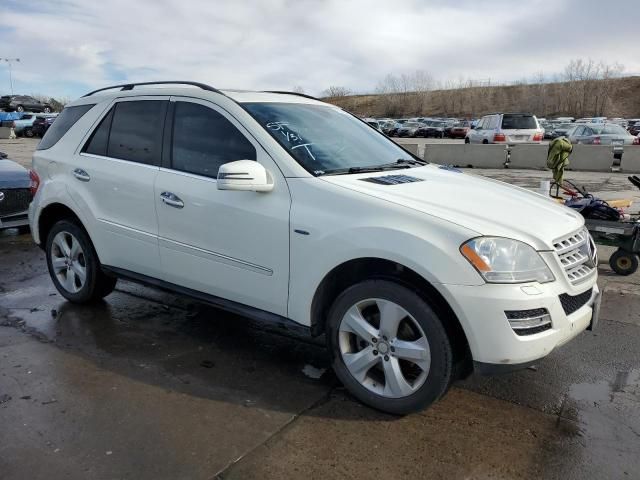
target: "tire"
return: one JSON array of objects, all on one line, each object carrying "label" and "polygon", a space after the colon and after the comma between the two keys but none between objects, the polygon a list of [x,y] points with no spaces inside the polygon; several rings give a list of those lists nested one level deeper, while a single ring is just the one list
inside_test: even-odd
[{"label": "tire", "polygon": [[611,256],[609,260],[609,265],[616,274],[625,276],[633,274],[637,271],[639,262],[637,255],[618,248]]},{"label": "tire", "polygon": [[16,110],[16,111],[21,113],[25,111],[24,106],[22,105],[18,105],[15,110]]},{"label": "tire", "polygon": [[483,139],[482,142],[482,144],[486,144],[485,145],[489,143],[487,139]]},{"label": "tire", "polygon": [[[330,310],[327,322],[327,342],[335,373],[349,391],[362,402],[376,409],[389,413],[403,415],[419,411],[441,398],[447,391],[452,378],[453,366],[453,355],[451,343],[440,318],[428,303],[413,291],[392,281],[379,279],[364,281],[348,288],[338,296]],[[405,348],[403,353],[414,352],[415,360],[409,361],[400,352],[401,343]],[[382,310],[389,312],[381,315]]]},{"label": "tire", "polygon": [[34,137],[34,134],[32,128],[25,128],[24,132],[23,133],[25,137],[32,138]]},{"label": "tire", "polygon": [[47,106],[46,105],[43,109],[43,113],[51,113],[52,111],[51,107]]},{"label": "tire", "polygon": [[103,298],[114,290],[117,279],[109,276],[103,272],[97,255],[90,239],[85,230],[75,222],[70,220],[60,220],[51,228],[46,241],[46,256],[48,269],[53,282],[60,294],[71,302],[80,304],[93,302]]}]

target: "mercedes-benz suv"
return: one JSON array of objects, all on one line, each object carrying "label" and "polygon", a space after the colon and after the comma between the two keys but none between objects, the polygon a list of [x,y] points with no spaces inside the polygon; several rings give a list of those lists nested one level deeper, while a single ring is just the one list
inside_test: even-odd
[{"label": "mercedes-benz suv", "polygon": [[595,247],[579,214],[535,193],[421,160],[348,112],[299,93],[224,91],[193,82],[155,82],[173,85],[129,84],[97,90],[67,105],[43,138],[32,160],[41,181],[29,212],[33,238],[44,249],[51,278],[59,292],[71,302],[88,303],[111,293],[119,277],[170,290],[260,320],[296,326],[313,336],[324,335],[337,376],[358,399],[378,409],[399,414],[420,410],[442,396],[454,380],[474,370],[489,373],[529,366],[596,323],[600,298]]}]

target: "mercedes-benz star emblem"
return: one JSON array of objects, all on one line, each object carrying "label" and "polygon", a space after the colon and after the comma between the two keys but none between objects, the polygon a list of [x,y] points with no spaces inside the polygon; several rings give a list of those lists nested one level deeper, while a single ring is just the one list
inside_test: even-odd
[{"label": "mercedes-benz star emblem", "polygon": [[1,202],[5,199],[5,195],[3,191],[2,193],[0,190],[0,202]]}]

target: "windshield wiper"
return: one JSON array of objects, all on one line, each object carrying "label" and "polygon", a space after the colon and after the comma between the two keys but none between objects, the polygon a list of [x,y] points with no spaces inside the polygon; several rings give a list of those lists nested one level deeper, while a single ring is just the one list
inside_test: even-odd
[{"label": "windshield wiper", "polygon": [[323,171],[322,175],[336,175],[351,174],[373,172],[397,169],[402,169],[411,168],[411,165],[426,165],[427,163],[423,161],[412,159],[399,159],[395,162],[384,164],[368,166],[342,168],[332,169]]}]

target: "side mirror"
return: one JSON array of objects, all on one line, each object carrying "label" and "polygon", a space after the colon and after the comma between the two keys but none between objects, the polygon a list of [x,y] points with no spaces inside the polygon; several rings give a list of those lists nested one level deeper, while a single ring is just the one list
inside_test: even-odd
[{"label": "side mirror", "polygon": [[256,161],[250,160],[239,160],[220,165],[217,178],[217,189],[222,190],[249,191],[260,192],[268,192],[272,190],[274,186],[273,180],[271,174],[261,164]]}]

